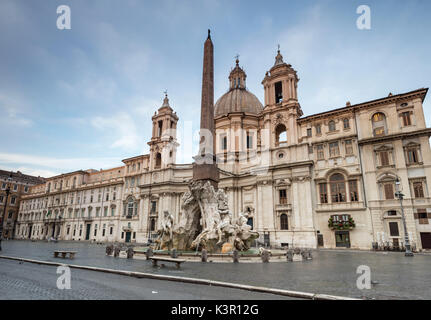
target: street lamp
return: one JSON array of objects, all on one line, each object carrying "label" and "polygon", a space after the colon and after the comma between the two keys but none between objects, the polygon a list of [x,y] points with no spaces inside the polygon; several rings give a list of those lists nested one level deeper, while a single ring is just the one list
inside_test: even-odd
[{"label": "street lamp", "polygon": [[405,256],[414,256],[413,251],[412,253],[411,248],[408,234],[406,224],[405,216],[402,203],[404,195],[400,190],[401,185],[399,180],[397,177],[396,183],[396,187],[397,191],[395,192],[395,196],[399,199],[400,203],[402,219],[403,223],[404,230],[405,244],[406,251],[405,252]]},{"label": "street lamp", "polygon": [[9,197],[11,187],[10,184],[12,180],[12,174],[11,172],[7,180],[8,181],[6,191],[5,189],[6,195],[4,206],[1,223],[0,224],[0,251],[2,250],[1,243],[1,242],[3,235],[3,227],[6,215],[6,212],[8,200],[8,195]]}]

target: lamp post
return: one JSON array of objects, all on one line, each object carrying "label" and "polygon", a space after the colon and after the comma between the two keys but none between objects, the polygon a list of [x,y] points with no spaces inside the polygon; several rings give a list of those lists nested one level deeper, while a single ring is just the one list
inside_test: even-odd
[{"label": "lamp post", "polygon": [[8,202],[8,197],[10,193],[10,183],[12,180],[12,173],[9,174],[8,180],[7,187],[5,191],[6,192],[6,196],[3,211],[1,224],[0,222],[0,251],[2,250],[1,243],[1,242],[3,235],[3,227],[6,215],[7,204]]},{"label": "lamp post", "polygon": [[402,203],[404,195],[400,190],[400,182],[398,178],[397,178],[396,182],[397,190],[395,193],[395,195],[399,200],[400,201],[401,213],[403,224],[404,229],[405,245],[406,250],[405,252],[405,256],[414,256],[413,251],[412,253],[406,224],[405,216]]}]

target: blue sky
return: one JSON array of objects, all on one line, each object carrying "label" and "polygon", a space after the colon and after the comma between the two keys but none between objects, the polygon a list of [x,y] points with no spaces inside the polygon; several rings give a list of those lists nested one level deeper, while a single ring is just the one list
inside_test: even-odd
[{"label": "blue sky", "polygon": [[[228,88],[227,78],[236,54],[240,54],[240,64],[247,72],[247,88],[263,101],[262,80],[266,71],[273,65],[278,43],[286,62],[292,64],[301,79],[298,86],[299,99],[305,116],[344,106],[347,100],[353,104],[429,86],[431,81],[430,49],[431,1],[350,1],[346,0],[296,1],[212,1],[66,0],[58,1],[0,0],[0,109],[2,133],[0,156],[0,168],[45,176],[89,168],[99,169],[121,165],[122,159],[147,152],[151,131],[151,116],[162,103],[163,91],[167,89],[171,105],[180,117],[178,163],[188,163],[196,150],[180,140],[186,130],[198,131],[202,66],[203,43],[210,27],[215,49],[215,98],[220,97]],[[57,15],[56,10],[58,5],[68,5],[71,9],[71,30],[58,30],[56,26]],[[363,3],[371,7],[371,30],[358,30],[356,8]],[[430,97],[424,103],[427,126],[431,125]]]}]

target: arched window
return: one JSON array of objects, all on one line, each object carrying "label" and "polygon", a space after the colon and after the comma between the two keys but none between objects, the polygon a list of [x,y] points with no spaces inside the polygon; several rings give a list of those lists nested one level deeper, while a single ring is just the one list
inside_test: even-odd
[{"label": "arched window", "polygon": [[386,117],[383,113],[379,112],[377,113],[375,113],[372,117],[372,123],[373,135],[376,136],[381,136],[386,135],[387,131],[386,122]]},{"label": "arched window", "polygon": [[344,129],[349,129],[350,127],[349,119],[348,118],[344,118],[343,121],[343,125]]},{"label": "arched window", "polygon": [[160,168],[161,166],[161,161],[162,161],[161,157],[161,153],[157,153],[156,155],[156,159],[155,168]]},{"label": "arched window", "polygon": [[280,217],[280,229],[283,230],[288,230],[288,216],[285,214],[281,214]]},{"label": "arched window", "polygon": [[276,146],[278,146],[284,143],[287,143],[287,134],[285,125],[281,124],[279,124],[276,128],[275,132],[276,136]]},{"label": "arched window", "polygon": [[336,130],[336,127],[335,122],[336,121],[332,120],[330,122],[329,120],[328,127],[329,131],[331,132]]},{"label": "arched window", "polygon": [[333,203],[344,202],[346,202],[346,193],[345,180],[343,175],[339,173],[338,173],[331,175],[330,180],[331,198]]}]

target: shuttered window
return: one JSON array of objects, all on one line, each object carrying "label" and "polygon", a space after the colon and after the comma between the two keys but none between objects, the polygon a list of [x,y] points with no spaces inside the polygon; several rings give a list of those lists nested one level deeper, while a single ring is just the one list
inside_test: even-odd
[{"label": "shuttered window", "polygon": [[387,151],[383,151],[379,153],[380,159],[380,165],[383,166],[388,166],[389,164],[389,156]]},{"label": "shuttered window", "polygon": [[393,184],[386,184],[384,185],[385,199],[394,199],[394,191]]}]

